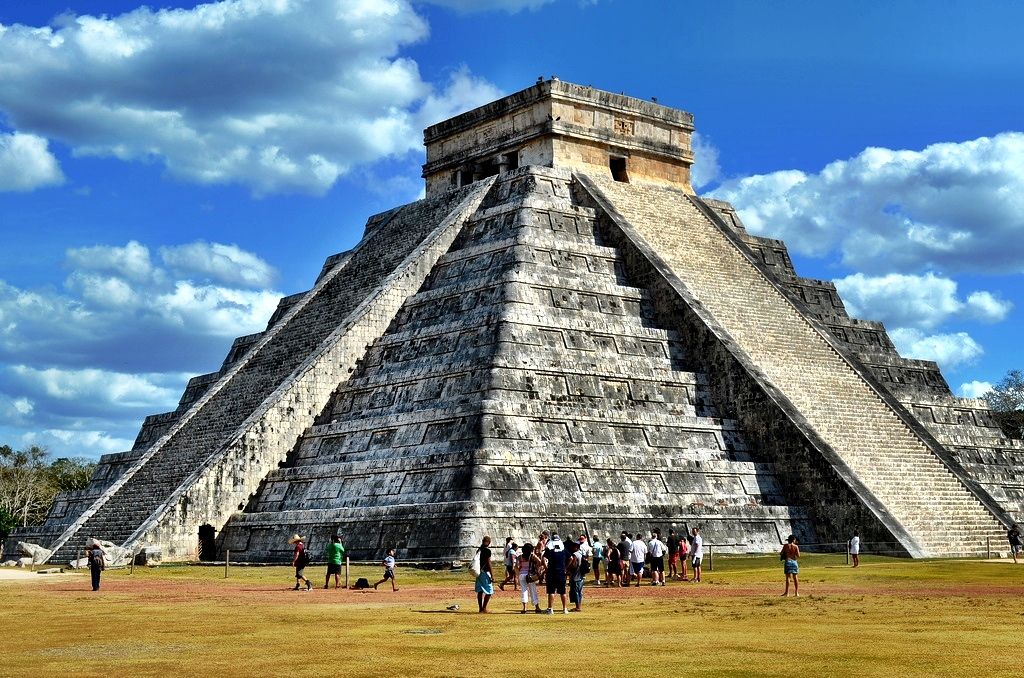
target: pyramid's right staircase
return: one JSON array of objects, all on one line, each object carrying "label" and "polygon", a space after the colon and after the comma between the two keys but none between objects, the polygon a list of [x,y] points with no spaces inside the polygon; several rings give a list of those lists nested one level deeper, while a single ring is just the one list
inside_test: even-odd
[{"label": "pyramid's right staircase", "polygon": [[815,446],[910,553],[919,556],[967,555],[985,552],[987,543],[1002,544],[1005,532],[995,514],[1008,521],[989,496],[954,473],[957,462],[939,458],[944,451],[923,431],[912,429],[900,405],[869,382],[867,375],[794,305],[781,288],[751,261],[700,201],[674,189],[632,185],[580,175],[584,189],[646,255],[692,308],[713,330]]}]

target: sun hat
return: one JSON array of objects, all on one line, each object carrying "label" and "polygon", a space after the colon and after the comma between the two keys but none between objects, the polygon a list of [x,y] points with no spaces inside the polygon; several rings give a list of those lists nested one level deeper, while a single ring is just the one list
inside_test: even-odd
[{"label": "sun hat", "polygon": [[301,541],[305,541],[305,537],[301,536],[296,533],[288,540],[288,544],[294,544]]}]

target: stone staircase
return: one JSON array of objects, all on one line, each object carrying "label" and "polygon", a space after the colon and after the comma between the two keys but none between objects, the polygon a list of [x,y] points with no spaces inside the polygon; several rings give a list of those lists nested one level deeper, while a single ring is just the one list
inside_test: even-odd
[{"label": "stone staircase", "polygon": [[914,555],[933,556],[980,554],[985,551],[987,538],[1001,545],[1005,534],[999,522],[925,442],[802,314],[699,207],[694,198],[674,189],[624,184],[582,176],[581,181],[597,202],[608,210],[628,235],[646,242],[649,250],[660,256],[664,266],[759,370],[763,378],[794,406],[814,433],[825,442],[885,509],[879,519],[899,533],[902,526],[904,546]]}]

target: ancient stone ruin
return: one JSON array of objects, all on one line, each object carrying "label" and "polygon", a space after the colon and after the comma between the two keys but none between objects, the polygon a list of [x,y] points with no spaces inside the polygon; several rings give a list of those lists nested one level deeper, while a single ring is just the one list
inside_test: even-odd
[{"label": "ancient stone ruin", "polygon": [[887,542],[907,556],[971,555],[998,544],[1024,504],[1020,480],[1024,448],[1001,434],[981,401],[954,398],[935,363],[899,357],[882,324],[849,317],[832,283],[798,276],[781,241],[749,235],[731,205],[697,196],[690,186],[692,115],[656,104],[552,79],[426,129],[425,199],[371,217],[356,247],[328,257],[312,290],[284,298],[263,332],[236,339],[219,371],[192,378],[175,411],[147,417],[131,451],[104,456],[88,490],[60,496],[44,526],[20,530],[11,538],[52,548],[52,562],[67,562],[90,536],[130,549],[158,548],[165,559],[223,558],[270,562],[290,559],[289,534],[306,533],[316,553],[334,532],[342,534],[355,558],[376,558],[393,545],[402,559],[443,561],[464,557],[484,534],[531,539],[543,528],[598,533],[700,525],[717,551],[774,551],[789,532],[808,545],[845,541],[857,527],[868,544]]}]

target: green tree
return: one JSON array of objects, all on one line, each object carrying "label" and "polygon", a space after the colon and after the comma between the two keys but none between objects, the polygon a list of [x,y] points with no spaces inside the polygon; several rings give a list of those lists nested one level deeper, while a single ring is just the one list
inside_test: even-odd
[{"label": "green tree", "polygon": [[49,473],[46,462],[48,454],[45,448],[33,445],[24,450],[16,451],[5,445],[0,447],[0,508],[10,514],[14,515],[21,527],[36,522],[44,517],[56,493],[48,477]]},{"label": "green tree", "polygon": [[72,458],[61,457],[51,463],[48,470],[49,480],[58,492],[64,492],[85,489],[88,485],[95,470],[96,464],[85,459],[76,457]]},{"label": "green tree", "polygon": [[1019,370],[1011,370],[1006,375],[992,390],[985,394],[984,398],[996,421],[1004,432],[1012,438],[1024,438],[1024,374]]}]

